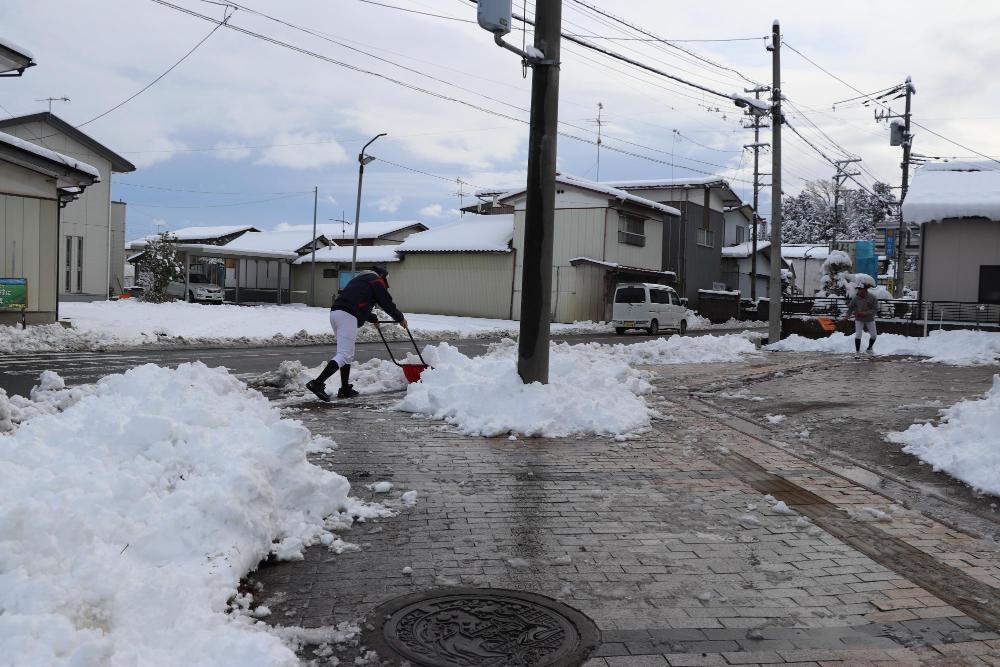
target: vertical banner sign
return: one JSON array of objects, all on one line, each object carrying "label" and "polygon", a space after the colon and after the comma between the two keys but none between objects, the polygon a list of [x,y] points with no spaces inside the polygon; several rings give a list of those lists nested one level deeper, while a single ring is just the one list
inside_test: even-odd
[{"label": "vertical banner sign", "polygon": [[896,244],[895,229],[886,229],[885,234],[885,255],[887,259],[894,259],[896,252]]},{"label": "vertical banner sign", "polygon": [[22,311],[26,310],[28,301],[27,294],[27,279],[23,278],[0,278],[0,311]]}]

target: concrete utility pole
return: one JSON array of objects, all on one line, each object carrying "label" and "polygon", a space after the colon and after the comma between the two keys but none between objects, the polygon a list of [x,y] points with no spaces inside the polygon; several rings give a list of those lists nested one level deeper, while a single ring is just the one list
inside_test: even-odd
[{"label": "concrete utility pole", "polygon": [[354,241],[352,254],[351,271],[352,280],[356,272],[356,261],[359,230],[361,199],[364,169],[365,165],[375,160],[374,156],[367,156],[365,153],[368,147],[380,137],[386,136],[386,133],[380,133],[366,143],[358,156],[359,166],[359,171],[354,236]]},{"label": "concrete utility pole", "polygon": [[318,193],[318,186],[314,186],[314,205],[312,234],[311,265],[309,304],[311,306],[315,306],[316,270],[316,263],[315,259],[316,249],[317,225]]},{"label": "concrete utility pole", "polygon": [[838,172],[834,176],[835,187],[834,198],[834,223],[831,232],[830,249],[833,250],[836,240],[840,224],[839,198],[842,181],[847,178],[860,175],[859,171],[847,172],[843,171],[848,164],[860,162],[861,158],[850,158],[852,159],[834,160]]},{"label": "concrete utility pole", "polygon": [[905,274],[905,261],[906,231],[902,210],[902,205],[908,190],[910,157],[912,148],[911,119],[911,99],[915,91],[911,77],[907,76],[905,83],[905,95],[904,132],[902,144],[903,150],[901,194],[899,201],[899,222],[896,241],[896,263],[894,279],[894,297],[898,298],[902,296],[903,285]]},{"label": "concrete utility pole", "polygon": [[771,222],[771,271],[769,289],[769,343],[777,343],[781,337],[781,270],[782,266],[781,241],[782,208],[781,167],[781,127],[783,120],[781,107],[780,50],[781,41],[780,24],[777,18],[773,23],[771,46],[767,47],[772,51],[772,177]]},{"label": "concrete utility pole", "polygon": [[559,68],[562,0],[546,0],[536,4],[534,47],[543,57],[533,62],[529,144],[519,338],[518,343],[518,373],[524,383],[538,382],[548,383],[549,369],[550,321],[557,143]]},{"label": "concrete utility pole", "polygon": [[[760,217],[758,214],[760,183],[759,159],[760,149],[770,144],[760,142],[760,128],[765,127],[761,123],[761,115],[748,110],[752,120],[752,125],[743,127],[752,127],[754,131],[754,142],[743,149],[750,148],[754,151],[753,209],[751,267],[751,300],[756,303],[757,297],[757,262],[758,240],[758,222]],[[754,93],[756,99],[760,99],[760,93],[770,91],[771,87],[765,85],[750,89],[745,89],[745,92]]]}]

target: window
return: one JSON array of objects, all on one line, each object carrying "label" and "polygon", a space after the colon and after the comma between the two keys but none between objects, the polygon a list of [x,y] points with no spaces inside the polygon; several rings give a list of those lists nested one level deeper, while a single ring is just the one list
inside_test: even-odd
[{"label": "window", "polygon": [[671,292],[669,294],[670,304],[673,305],[679,305],[678,297],[675,293]]},{"label": "window", "polygon": [[65,270],[64,279],[64,292],[72,292],[72,261],[73,237],[67,236],[65,239],[65,255],[64,266]]},{"label": "window", "polygon": [[711,229],[698,228],[696,231],[696,243],[701,246],[714,247],[714,233]]},{"label": "window", "polygon": [[735,243],[738,244],[742,243],[746,241],[746,228],[738,225],[735,229]]},{"label": "window", "polygon": [[619,288],[616,293],[615,298],[616,303],[632,304],[637,303],[645,303],[646,299],[645,290],[640,287],[626,287],[624,288]]},{"label": "window", "polygon": [[650,299],[652,303],[661,304],[669,304],[669,293],[667,290],[659,289],[650,289]]},{"label": "window", "polygon": [[645,220],[636,216],[619,213],[619,224],[618,239],[619,243],[643,247],[645,243],[644,226]]},{"label": "window", "polygon": [[189,278],[189,282],[193,284],[195,283],[204,284],[209,284],[210,282],[207,277],[200,274],[191,274]]},{"label": "window", "polygon": [[322,269],[322,278],[327,279],[331,279],[338,278],[338,269]]},{"label": "window", "polygon": [[76,261],[76,279],[77,283],[76,288],[76,292],[83,292],[83,267],[84,245],[84,241],[83,237],[75,237],[76,239],[77,252]]},{"label": "window", "polygon": [[982,265],[980,269],[979,294],[979,302],[983,303],[1000,304],[1000,265]]}]

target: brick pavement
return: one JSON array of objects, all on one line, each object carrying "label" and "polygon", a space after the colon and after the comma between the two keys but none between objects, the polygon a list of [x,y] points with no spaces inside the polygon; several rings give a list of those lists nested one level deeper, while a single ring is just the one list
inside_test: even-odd
[{"label": "brick pavement", "polygon": [[[395,484],[390,500],[411,489],[419,491],[418,503],[389,518],[355,526],[341,536],[361,549],[335,554],[323,546],[309,549],[304,561],[263,565],[253,578],[264,587],[257,597],[271,608],[270,623],[316,627],[357,620],[383,601],[417,591],[458,584],[528,590],[560,599],[591,617],[602,631],[603,643],[587,666],[662,665],[865,664],[1000,665],[1000,629],[996,588],[1000,588],[1000,554],[996,547],[897,506],[888,499],[786,452],[688,397],[686,389],[714,373],[769,374],[803,363],[786,356],[721,367],[657,366],[657,393],[652,399],[663,416],[641,438],[621,443],[602,438],[537,439],[467,438],[444,426],[387,409],[397,397],[382,396],[294,412],[311,430],[337,439],[339,449],[316,460],[350,478],[357,496],[370,496],[364,485],[386,479]],[[766,489],[800,513],[778,514],[764,497]],[[342,660],[364,652],[359,646],[337,654]],[[957,596],[949,586],[961,580]]]}]

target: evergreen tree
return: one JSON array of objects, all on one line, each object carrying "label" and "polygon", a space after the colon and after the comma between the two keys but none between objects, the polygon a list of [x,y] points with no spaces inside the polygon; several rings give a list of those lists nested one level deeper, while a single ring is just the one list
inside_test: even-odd
[{"label": "evergreen tree", "polygon": [[170,298],[165,291],[170,282],[181,280],[184,276],[183,266],[176,249],[176,238],[166,232],[148,242],[142,255],[136,263],[137,284],[143,288],[143,300],[156,303],[166,302]]},{"label": "evergreen tree", "polygon": [[835,185],[831,180],[809,181],[798,195],[783,197],[783,214],[782,241],[786,243],[828,243],[835,238],[843,240],[874,240],[876,236],[876,224],[885,219],[887,203],[896,201],[889,185],[876,181],[872,194],[859,188],[842,187],[840,193],[840,220],[834,213]]}]

